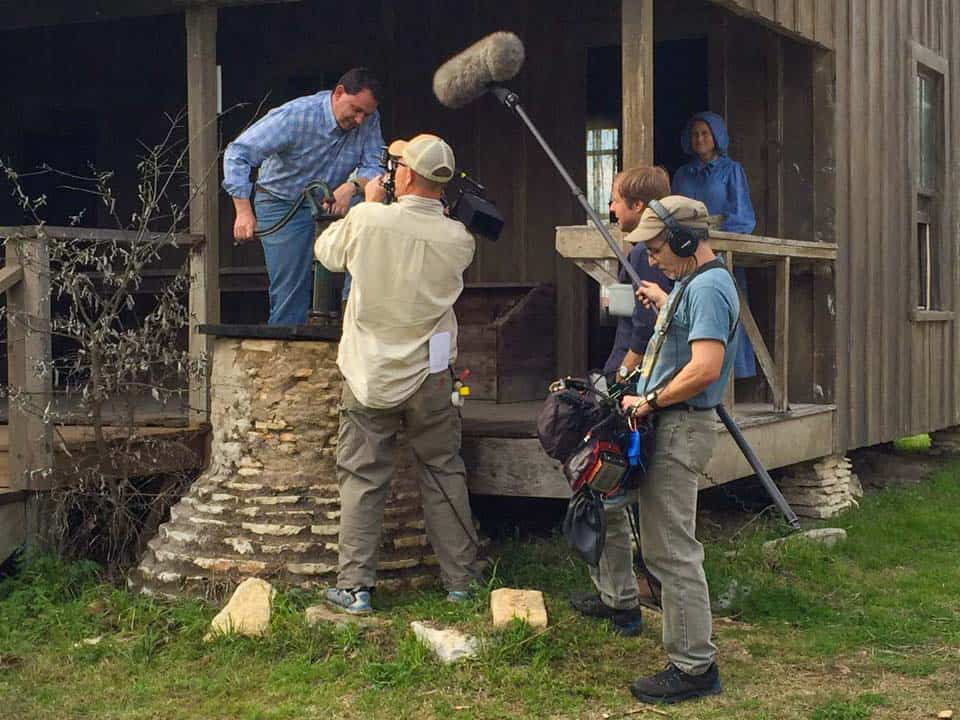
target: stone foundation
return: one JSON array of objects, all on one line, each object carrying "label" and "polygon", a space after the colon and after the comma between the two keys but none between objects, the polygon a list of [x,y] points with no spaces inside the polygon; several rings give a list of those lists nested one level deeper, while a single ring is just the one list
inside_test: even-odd
[{"label": "stone foundation", "polygon": [[[170,521],[162,525],[129,582],[148,594],[220,596],[247,577],[256,576],[281,586],[307,587],[335,583],[338,558],[339,501],[335,464],[341,377],[336,366],[337,342],[216,339],[212,366],[211,457],[209,465],[171,512]],[[379,568],[379,587],[431,583],[438,569],[425,534],[418,487],[413,477],[413,459],[408,447],[401,444],[398,462],[399,470],[387,500]]]},{"label": "stone foundation", "polygon": [[930,433],[931,444],[930,447],[930,452],[938,455],[960,455],[960,426],[954,426]]},{"label": "stone foundation", "polygon": [[842,455],[826,456],[817,461],[800,463],[784,468],[777,484],[785,498],[799,516],[819,519],[833,517],[852,506],[863,493],[858,477],[852,472],[850,460]]}]

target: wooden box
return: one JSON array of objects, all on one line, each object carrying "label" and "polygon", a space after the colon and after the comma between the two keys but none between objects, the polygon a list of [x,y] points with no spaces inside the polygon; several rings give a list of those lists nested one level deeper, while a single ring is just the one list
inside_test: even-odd
[{"label": "wooden box", "polygon": [[468,382],[473,399],[513,402],[543,399],[546,395],[548,386],[555,374],[555,291],[553,285],[512,283],[469,283],[455,306],[459,327],[457,373],[468,367],[471,372]]}]

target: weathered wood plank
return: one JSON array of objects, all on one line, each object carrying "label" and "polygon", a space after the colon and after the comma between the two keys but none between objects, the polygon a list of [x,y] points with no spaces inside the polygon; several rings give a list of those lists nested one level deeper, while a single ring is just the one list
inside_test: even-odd
[{"label": "weathered wood plank", "polygon": [[838,410],[836,447],[849,448],[849,384],[850,366],[848,353],[850,330],[848,308],[850,289],[848,272],[850,252],[849,203],[850,181],[849,144],[850,133],[849,80],[848,68],[850,60],[849,50],[848,3],[842,2],[836,4],[834,20],[835,34],[835,124],[836,210],[835,239],[844,238],[844,242],[839,245],[836,269],[836,321],[837,345],[845,350],[836,354],[837,366],[835,396]]},{"label": "weathered wood plank", "polygon": [[737,287],[740,301],[740,320],[752,345],[759,364],[773,395],[775,408],[783,408],[785,403],[784,389],[780,382],[776,365],[769,351],[741,288]]},{"label": "weathered wood plank", "polygon": [[654,19],[653,0],[621,0],[622,36],[621,44],[622,62],[622,94],[623,162],[625,168],[653,164],[653,99],[654,95],[653,80]]},{"label": "weathered wood plank", "polygon": [[[733,415],[735,406],[735,376],[733,364],[730,366],[727,378],[727,384],[724,391],[723,402],[728,412]],[[734,271],[734,256],[732,252],[726,252],[724,255],[725,264],[732,279],[736,282]]]},{"label": "weathered wood plank", "polygon": [[[813,125],[813,225],[815,241],[836,243],[837,204],[837,175],[835,146],[836,132],[836,83],[834,67],[835,54],[821,49],[813,49],[812,103]],[[814,402],[834,402],[837,379],[836,352],[836,324],[837,320],[835,267],[820,262],[813,270],[812,378]],[[823,3],[819,2],[818,14]]]},{"label": "weathered wood plank", "polygon": [[[796,260],[820,260],[827,261],[836,260],[838,253],[838,245],[834,243],[793,240],[710,230],[710,245],[715,251],[722,252],[730,251],[740,254],[757,256],[769,259],[788,256]],[[557,228],[556,250],[561,256],[572,259],[603,259],[615,257],[604,240],[593,228],[585,226],[562,226]],[[618,232],[613,232],[615,240],[619,237]]]},{"label": "weathered wood plank", "polygon": [[23,269],[23,280],[9,288],[6,294],[8,374],[9,380],[9,487],[16,489],[46,489],[47,478],[44,472],[52,467],[51,426],[43,422],[44,409],[52,399],[52,372],[37,373],[38,363],[49,367],[51,359],[50,306],[50,267],[48,249],[46,243],[33,239],[8,240],[7,257]]},{"label": "weathered wood plank", "polygon": [[827,47],[834,47],[834,26],[833,22],[834,0],[814,0],[815,25],[814,38],[817,42]]},{"label": "weathered wood plank", "polygon": [[781,35],[774,33],[766,33],[766,91],[765,95],[766,109],[766,208],[764,230],[766,234],[775,237],[783,237],[783,174],[784,170],[782,161],[784,136],[783,129],[784,53]]},{"label": "weathered wood plank", "polygon": [[26,509],[25,500],[21,499],[15,502],[0,504],[0,563],[4,562],[22,545],[26,542]]},{"label": "weathered wood plank", "polygon": [[867,359],[866,338],[865,334],[868,310],[862,279],[866,265],[866,212],[868,199],[865,172],[868,152],[875,152],[876,148],[867,146],[865,124],[869,123],[866,93],[867,62],[866,13],[865,2],[850,3],[850,59],[849,63],[850,89],[850,173],[850,256],[846,270],[851,291],[848,298],[850,321],[849,352],[852,370],[849,375],[850,394],[849,398],[851,445],[856,448],[865,442],[866,389],[864,381],[864,371]]},{"label": "weathered wood plank", "polygon": [[[956,45],[948,45],[952,28],[952,15],[957,12],[956,3],[943,1],[940,28],[940,52],[947,57],[954,70],[945,80],[943,93],[945,120],[944,125],[944,166],[943,180],[948,191],[944,193],[943,224],[945,241],[943,270],[944,308],[957,309],[959,278],[957,271],[960,236],[956,226],[958,176],[955,170],[957,162],[955,154],[959,146],[956,137],[957,119],[954,115],[958,112],[954,94],[960,80],[956,75],[957,70]],[[954,375],[959,359],[955,351],[956,323],[952,323],[949,327],[943,327],[943,383],[944,391],[943,426],[951,426],[955,424],[954,404],[958,389],[954,381]]]},{"label": "weathered wood plank", "polygon": [[[191,253],[189,307],[191,322],[189,337],[189,350],[193,358],[212,357],[213,338],[194,332],[196,324],[217,324],[220,318],[219,199],[216,54],[217,7],[189,7],[185,13],[187,44],[187,81],[190,189],[192,196],[190,204],[190,228],[192,233],[204,236],[208,241]],[[202,379],[191,378],[190,404],[193,420],[200,422],[209,419],[209,377],[206,373]]]},{"label": "weathered wood plank", "polygon": [[[875,309],[883,306],[882,285],[875,280],[882,277],[882,261],[885,250],[886,236],[883,228],[878,227],[878,212],[863,212],[865,237],[870,239],[870,248],[863,244],[863,271],[872,281],[864,284],[861,309],[864,315],[863,354],[863,442],[867,442],[879,432],[882,422],[879,401],[884,390],[881,386],[882,368],[886,358],[883,352],[874,347],[874,338],[882,338],[881,314]],[[883,201],[879,186],[882,170],[883,155],[875,151],[883,134],[883,119],[886,113],[868,113],[861,117],[864,128],[860,134],[866,144],[861,169],[865,194],[865,203],[862,208],[881,208]],[[866,0],[864,33],[865,37],[865,100],[867,108],[877,107],[882,98],[880,91],[882,79],[879,74],[880,57],[879,40],[880,0]]]},{"label": "weathered wood plank", "polygon": [[795,19],[795,4],[796,0],[776,0],[776,14],[775,21],[786,29],[792,30],[796,30]]},{"label": "weathered wood plank", "polygon": [[[947,156],[949,163],[948,181],[954,189],[960,187],[960,81],[955,76],[950,83],[950,136],[951,148]],[[951,328],[953,341],[952,346],[953,357],[950,366],[952,370],[951,382],[952,400],[950,425],[960,424],[960,329],[955,322]],[[946,36],[947,48],[955,69],[960,61],[958,47],[960,43],[960,10],[956,3],[949,3],[949,31]],[[951,307],[956,308],[960,298],[960,250],[955,245],[951,248],[952,260],[948,265],[952,267],[951,298]],[[960,238],[960,206],[954,194],[950,198],[950,234],[956,238]]]},{"label": "weathered wood plank", "polygon": [[[536,439],[471,436],[464,435],[461,453],[468,471],[468,485],[471,493],[479,494],[567,499],[571,495],[559,464],[546,456]],[[766,467],[772,469],[832,454],[836,409],[831,405],[799,406],[785,413],[773,413],[769,406],[744,406],[735,417],[748,441]],[[717,421],[718,442],[700,483],[701,489],[751,475],[753,471],[724,427]]]},{"label": "weathered wood plank", "polygon": [[[834,424],[836,413],[828,406],[817,406],[824,410],[813,414],[789,412],[774,423],[750,425],[737,420],[747,440],[767,469],[774,469],[807,460],[816,459],[833,453]],[[729,435],[724,428],[720,434],[712,456],[705,470],[705,477],[701,481],[701,488],[724,483],[754,473]]]},{"label": "weathered wood plank", "polygon": [[798,33],[805,37],[816,38],[815,15],[815,0],[796,0],[795,19],[795,28]]},{"label": "weathered wood plank", "polygon": [[[181,247],[196,247],[204,244],[205,238],[202,234],[186,233],[168,233],[129,231],[94,228],[66,227],[43,225],[42,230],[43,236],[50,239],[131,243],[143,241],[166,244],[171,241]],[[0,230],[0,237],[37,237],[40,232],[39,226],[2,226]]]},{"label": "weathered wood plank", "polygon": [[567,498],[572,493],[562,473],[561,464],[545,455],[538,439],[518,438],[487,438],[464,436],[462,440],[461,455],[468,470],[467,480],[470,491],[476,494],[482,494],[552,498]]},{"label": "weathered wood plank", "polygon": [[[781,229],[775,236],[815,242],[815,189],[813,95],[814,47],[784,40],[782,44],[782,90],[780,134],[781,147],[779,169],[781,176]],[[832,125],[827,133],[832,139]]]},{"label": "weathered wood plank", "polygon": [[[902,219],[895,216],[896,208],[894,202],[884,202],[879,217],[883,248],[878,255],[881,275],[879,305],[882,309],[879,321],[881,353],[883,360],[880,377],[881,431],[884,436],[897,435],[897,410],[900,376],[900,352],[896,342],[903,320],[901,293],[889,291],[902,282],[902,267],[896,258],[897,245],[902,243],[897,227]],[[876,101],[886,107],[895,107],[898,52],[895,35],[896,12],[894,0],[883,0],[880,10],[880,45],[879,52],[880,98]],[[878,179],[879,192],[883,198],[889,198],[895,192],[897,172],[904,166],[896,166],[897,151],[892,149],[880,159],[881,175]],[[896,137],[901,120],[898,113],[882,114],[885,137]]]},{"label": "weathered wood plank", "polygon": [[[905,185],[904,191],[896,193],[893,203],[897,215],[893,228],[900,237],[911,238],[908,242],[894,244],[890,251],[890,260],[899,268],[907,270],[898,279],[896,295],[906,296],[906,303],[898,303],[895,311],[897,315],[894,336],[897,352],[897,376],[906,381],[911,377],[912,351],[907,350],[911,337],[909,324],[903,320],[904,309],[911,307],[913,276],[911,272],[912,257],[915,250],[915,231],[913,180],[913,153],[910,144],[912,112],[897,113],[895,120],[895,132],[898,139],[890,159],[895,163],[891,170],[893,177],[899,177],[901,184]],[[902,61],[897,62],[891,79],[895,89],[894,101],[897,107],[912,107],[915,89],[909,64]],[[911,422],[910,411],[912,400],[910,393],[910,382],[901,382],[894,394],[896,435],[906,436]],[[904,47],[909,36],[909,3],[902,0],[895,0],[894,17],[894,47]]]},{"label": "weathered wood plank", "polygon": [[790,257],[784,257],[776,263],[775,314],[774,364],[776,369],[776,376],[780,394],[774,394],[774,410],[783,411],[789,407],[789,369],[790,350],[789,346],[790,328]]},{"label": "weathered wood plank", "polygon": [[0,294],[4,293],[23,279],[23,269],[18,265],[6,265],[0,269]]},{"label": "weathered wood plank", "polygon": [[18,0],[4,0],[0,5],[0,28],[8,30],[93,22],[170,14],[180,12],[190,6],[233,7],[301,2],[303,0],[98,0],[94,3],[71,0],[48,0],[36,3],[25,3]]}]

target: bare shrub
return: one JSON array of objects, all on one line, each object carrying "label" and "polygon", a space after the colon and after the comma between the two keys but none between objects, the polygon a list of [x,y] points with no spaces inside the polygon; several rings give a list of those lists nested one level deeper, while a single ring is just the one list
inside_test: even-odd
[{"label": "bare shrub", "polygon": [[[153,434],[144,424],[144,402],[162,409],[183,409],[190,380],[206,373],[206,358],[190,358],[186,346],[189,315],[185,300],[189,287],[189,264],[175,234],[185,227],[187,207],[194,191],[187,181],[187,148],[181,115],[170,119],[169,130],[157,145],[141,145],[135,209],[123,217],[113,187],[114,173],[90,167],[87,175],[65,174],[49,166],[23,176],[0,160],[0,167],[32,232],[2,239],[10,258],[15,243],[39,241],[49,254],[49,269],[24,267],[24,271],[49,273],[51,312],[49,330],[55,349],[53,357],[36,359],[32,371],[53,381],[54,399],[31,397],[16,388],[9,388],[9,401],[54,427],[55,466],[34,470],[45,477],[51,489],[51,539],[64,555],[94,558],[115,572],[135,561],[145,542],[192,478],[176,468],[198,464],[184,461],[194,452],[187,437]],[[95,197],[101,214],[119,234],[82,231],[83,212],[70,219],[70,232],[51,231],[42,218],[48,197],[27,193],[24,180],[39,174],[58,179],[58,191]],[[139,291],[151,270],[160,284],[151,302]],[[72,438],[68,426],[88,427],[81,442]],[[9,317],[35,333],[30,316]],[[179,263],[172,273],[155,273],[157,267]]]}]

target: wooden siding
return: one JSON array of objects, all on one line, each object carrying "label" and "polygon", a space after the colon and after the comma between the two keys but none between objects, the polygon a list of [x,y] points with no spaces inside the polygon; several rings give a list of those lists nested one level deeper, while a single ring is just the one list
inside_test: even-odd
[{"label": "wooden siding", "polygon": [[[941,313],[916,314],[913,310],[917,293],[916,209],[914,128],[916,53],[942,57],[947,71],[943,100],[945,129],[941,205],[942,241],[940,259],[943,309],[956,314],[960,283],[957,265],[960,222],[956,200],[960,177],[960,119],[955,109],[960,107],[960,4],[946,0],[714,0],[717,4],[789,35],[797,36],[833,49],[834,88],[834,135],[833,161],[836,189],[835,236],[839,245],[836,282],[837,371],[835,393],[838,409],[837,442],[840,449],[865,446],[960,423],[960,338],[954,317]],[[825,234],[825,217],[818,211],[816,234]],[[817,63],[830,66],[829,54]],[[830,79],[820,72],[818,83]]]},{"label": "wooden siding", "polygon": [[955,202],[958,179],[957,140],[960,129],[955,111],[959,100],[957,69],[960,35],[960,7],[946,0],[850,0],[837,3],[835,16],[837,237],[839,246],[837,298],[838,371],[836,393],[839,411],[838,442],[842,449],[870,445],[959,423],[956,320],[918,321],[912,317],[916,294],[915,153],[913,142],[915,75],[913,42],[947,60],[949,71],[944,88],[945,130],[941,261],[944,309],[956,312],[958,278],[956,269],[958,232]]},{"label": "wooden siding", "polygon": [[828,48],[834,48],[834,22],[835,6],[842,3],[833,0],[712,0],[717,4],[747,18],[764,20],[776,30],[814,42]]}]

